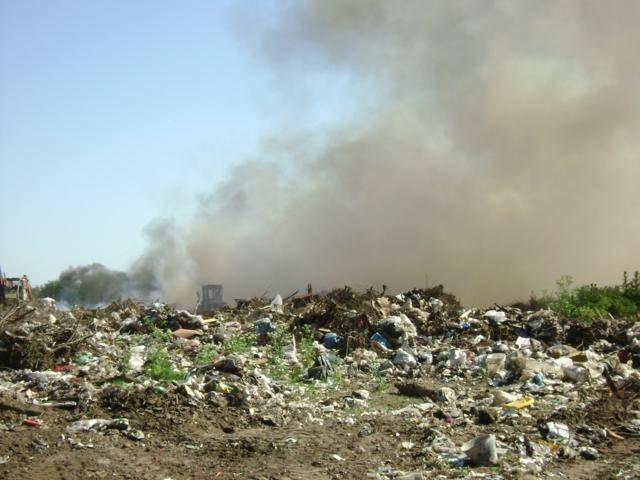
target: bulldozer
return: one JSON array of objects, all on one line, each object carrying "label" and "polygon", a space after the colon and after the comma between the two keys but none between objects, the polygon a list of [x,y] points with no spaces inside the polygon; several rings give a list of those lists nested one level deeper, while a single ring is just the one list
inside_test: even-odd
[{"label": "bulldozer", "polygon": [[27,276],[26,274],[21,277],[5,277],[0,269],[0,305],[5,304],[21,303],[33,300],[33,292]]},{"label": "bulldozer", "polygon": [[225,306],[226,304],[223,300],[223,286],[219,284],[208,284],[202,286],[202,295],[197,291],[197,304],[195,310],[195,314],[201,314],[209,311],[213,309]]}]

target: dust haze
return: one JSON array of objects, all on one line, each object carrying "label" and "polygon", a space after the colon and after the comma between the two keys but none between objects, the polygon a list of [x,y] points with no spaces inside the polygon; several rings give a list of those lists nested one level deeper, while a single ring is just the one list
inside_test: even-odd
[{"label": "dust haze", "polygon": [[302,132],[293,125],[265,140],[265,150],[231,170],[226,180],[198,199],[198,212],[192,219],[158,222],[150,233],[151,249],[135,266],[155,278],[166,300],[192,304],[200,283],[224,283],[226,299],[269,292],[286,294],[311,282],[318,288],[351,285],[362,288],[385,283],[394,291],[430,283],[443,283],[467,303],[511,300],[551,286],[561,274],[571,274],[579,281],[611,281],[640,264],[639,234],[640,110],[638,2],[557,1],[485,2],[364,1],[321,0],[285,3],[237,16],[238,32],[257,62],[265,62],[273,72],[274,88],[288,89],[302,74],[336,72],[349,79],[349,92],[356,92],[357,112],[322,130]]}]

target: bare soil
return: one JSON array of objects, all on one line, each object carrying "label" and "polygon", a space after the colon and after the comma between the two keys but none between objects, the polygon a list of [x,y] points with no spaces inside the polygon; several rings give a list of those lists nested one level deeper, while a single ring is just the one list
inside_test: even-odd
[{"label": "bare soil", "polygon": [[[83,479],[106,478],[155,479],[217,478],[224,479],[359,479],[385,465],[408,471],[422,471],[425,478],[454,478],[468,476],[470,469],[429,464],[420,448],[426,442],[425,431],[401,417],[385,414],[369,418],[363,417],[354,425],[335,423],[325,418],[323,425],[306,422],[303,416],[289,419],[285,424],[265,425],[264,418],[244,408],[187,406],[167,396],[127,401],[118,412],[97,405],[81,416],[58,409],[48,409],[41,415],[42,427],[22,425],[23,414],[6,410],[2,411],[4,424],[16,424],[15,429],[0,434],[0,456],[9,458],[8,462],[0,466],[0,479]],[[640,438],[629,437],[599,445],[602,456],[596,461],[575,460],[565,461],[557,460],[547,465],[541,476],[578,479],[640,478],[640,472],[633,470],[640,455]],[[118,416],[129,418],[132,426],[145,432],[146,438],[139,442],[125,438],[119,431],[93,432],[74,435],[86,446],[72,446],[65,437],[65,426],[79,418],[112,418]],[[412,399],[391,393],[378,392],[371,400],[371,404],[386,404],[390,409],[411,403]],[[473,435],[496,431],[496,425],[461,429],[465,438],[452,436],[456,440],[463,440]],[[535,478],[507,473],[500,467],[478,468],[473,472],[502,473],[503,478]],[[417,448],[407,450],[401,444],[408,441],[414,443]],[[433,424],[437,428],[447,428],[443,425]]]}]

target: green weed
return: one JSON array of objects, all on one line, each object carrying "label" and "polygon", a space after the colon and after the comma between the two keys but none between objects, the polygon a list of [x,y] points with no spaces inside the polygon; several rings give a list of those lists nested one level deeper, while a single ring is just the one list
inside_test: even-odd
[{"label": "green weed", "polygon": [[166,343],[172,340],[172,333],[168,330],[162,329],[152,326],[151,328],[150,335],[152,339],[158,342]]},{"label": "green weed", "polygon": [[129,350],[124,350],[122,354],[120,356],[118,362],[118,369],[122,374],[126,375],[130,370],[130,365],[129,363],[131,358],[131,354]]},{"label": "green weed", "polygon": [[112,385],[124,387],[129,385],[130,383],[126,380],[122,378],[116,378],[108,381],[108,383]]},{"label": "green weed", "polygon": [[288,372],[288,378],[291,383],[300,383],[304,382],[305,379],[306,381],[306,368],[302,367],[299,366],[292,369]]},{"label": "green weed", "polygon": [[195,359],[195,366],[201,366],[206,365],[211,363],[213,358],[218,354],[217,346],[212,344],[207,344],[199,351]]},{"label": "green weed", "polygon": [[310,325],[306,325],[302,328],[299,341],[297,346],[299,354],[299,359],[302,365],[308,367],[312,365],[315,359],[315,353],[313,331],[312,327]]},{"label": "green weed", "polygon": [[300,336],[296,343],[297,357],[301,365],[293,367],[284,362],[284,356],[286,347],[291,344],[293,338],[286,325],[282,324],[278,324],[271,336],[267,352],[268,362],[269,362],[268,373],[272,378],[281,379],[286,379],[292,383],[300,383],[306,379],[306,371],[313,363],[315,359],[315,353],[313,335],[313,329],[308,325],[304,326]]},{"label": "green weed", "polygon": [[235,332],[225,340],[224,345],[224,350],[227,354],[236,353],[248,353],[252,347],[256,345],[257,338],[255,334],[250,332]]},{"label": "green weed", "polygon": [[144,365],[144,371],[147,375],[156,380],[167,381],[179,380],[185,377],[183,372],[174,368],[165,349],[161,348],[156,348],[151,350]]},{"label": "green weed", "polygon": [[333,370],[329,378],[331,379],[332,384],[336,386],[337,387],[343,387],[346,381],[343,375],[343,373],[338,366],[334,366]]}]

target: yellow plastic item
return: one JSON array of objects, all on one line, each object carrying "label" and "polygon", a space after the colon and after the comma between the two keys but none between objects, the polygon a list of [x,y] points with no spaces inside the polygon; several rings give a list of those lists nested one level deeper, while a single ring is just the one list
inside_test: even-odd
[{"label": "yellow plastic item", "polygon": [[228,393],[232,392],[233,388],[229,385],[224,383],[225,382],[217,382],[216,386],[215,387],[215,391],[219,392],[220,393]]},{"label": "yellow plastic item", "polygon": [[534,400],[532,397],[528,396],[524,396],[523,398],[504,404],[503,407],[504,408],[520,409],[528,407],[534,404]]},{"label": "yellow plastic item", "polygon": [[557,444],[552,442],[543,440],[540,440],[536,442],[540,445],[545,446],[551,450],[554,454],[559,450],[560,446],[560,445]]}]

